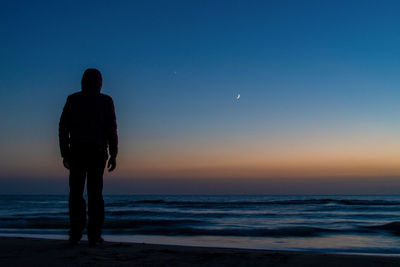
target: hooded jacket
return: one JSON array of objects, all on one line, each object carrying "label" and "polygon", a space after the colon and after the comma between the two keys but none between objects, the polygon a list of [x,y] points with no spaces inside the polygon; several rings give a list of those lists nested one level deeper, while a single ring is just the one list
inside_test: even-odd
[{"label": "hooded jacket", "polygon": [[100,72],[95,69],[87,69],[82,78],[82,91],[69,95],[62,112],[59,124],[59,142],[62,157],[67,158],[70,156],[70,148],[86,146],[108,149],[111,157],[116,157],[118,150],[118,142],[117,127],[115,111],[113,100],[110,96],[100,93],[102,82],[102,78]]}]

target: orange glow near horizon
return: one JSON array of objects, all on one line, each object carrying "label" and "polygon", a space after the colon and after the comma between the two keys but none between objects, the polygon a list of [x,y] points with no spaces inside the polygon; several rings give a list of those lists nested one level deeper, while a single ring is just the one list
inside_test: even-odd
[{"label": "orange glow near horizon", "polygon": [[273,142],[264,141],[257,137],[251,142],[242,143],[238,140],[219,140],[205,144],[186,144],[182,141],[178,143],[172,143],[156,151],[137,148],[132,157],[120,157],[120,171],[125,178],[130,176],[139,177],[213,177],[242,178],[251,177],[255,178],[282,177],[299,177],[386,176],[400,175],[400,141],[394,136],[384,136],[371,133],[349,135],[344,138],[337,137],[313,138],[306,138],[302,140],[280,140]]},{"label": "orange glow near horizon", "polygon": [[[243,141],[240,137],[229,136],[212,139],[198,140],[189,139],[163,140],[136,140],[132,143],[122,139],[120,143],[127,145],[120,147],[120,153],[118,157],[118,169],[111,176],[139,178],[153,177],[166,178],[176,177],[185,178],[232,178],[236,179],[289,177],[293,178],[344,177],[371,177],[394,176],[400,175],[400,141],[395,133],[389,134],[368,130],[358,132],[300,135],[277,137],[259,134],[254,134],[251,140]],[[15,144],[3,150],[9,157],[1,163],[2,175],[66,176],[67,172],[63,169],[55,141],[50,147],[48,143]],[[15,154],[19,145],[27,152],[23,155]],[[39,157],[37,151],[42,152]]]}]

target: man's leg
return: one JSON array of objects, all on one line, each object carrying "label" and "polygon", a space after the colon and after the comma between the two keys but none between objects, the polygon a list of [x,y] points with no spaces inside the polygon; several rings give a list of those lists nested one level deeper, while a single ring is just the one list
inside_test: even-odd
[{"label": "man's leg", "polygon": [[104,203],[102,195],[103,185],[103,176],[106,160],[106,156],[105,152],[101,153],[96,153],[96,155],[93,155],[91,163],[88,170],[87,183],[88,205],[88,215],[89,219],[88,224],[88,239],[94,243],[98,241],[101,236],[101,232],[104,221]]},{"label": "man's leg", "polygon": [[69,183],[70,190],[69,197],[69,207],[70,225],[70,229],[69,233],[71,242],[76,242],[80,240],[82,236],[82,233],[86,225],[86,203],[83,197],[85,182],[86,175],[86,171],[81,167],[75,164],[71,164]]}]

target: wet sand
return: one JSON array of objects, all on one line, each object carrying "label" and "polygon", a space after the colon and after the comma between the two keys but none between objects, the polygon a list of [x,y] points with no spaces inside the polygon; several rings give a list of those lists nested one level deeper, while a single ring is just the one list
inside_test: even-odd
[{"label": "wet sand", "polygon": [[179,246],[130,243],[106,242],[95,247],[89,247],[85,240],[76,246],[70,246],[67,241],[43,239],[12,237],[0,237],[0,266],[7,266],[192,266],[320,266],[327,267],[350,266],[354,267],[361,266],[400,266],[400,257],[348,255],[300,252],[288,252],[264,250],[220,248]]}]

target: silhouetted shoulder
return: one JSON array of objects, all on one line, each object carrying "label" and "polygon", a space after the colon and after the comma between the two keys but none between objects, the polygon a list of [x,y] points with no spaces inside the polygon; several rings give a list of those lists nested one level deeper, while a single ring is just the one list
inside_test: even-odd
[{"label": "silhouetted shoulder", "polygon": [[108,101],[113,102],[113,101],[112,97],[106,94],[100,93],[101,97],[106,101]]},{"label": "silhouetted shoulder", "polygon": [[68,98],[68,99],[73,100],[71,99],[79,98],[82,94],[82,92],[76,92],[74,93],[69,95]]}]

